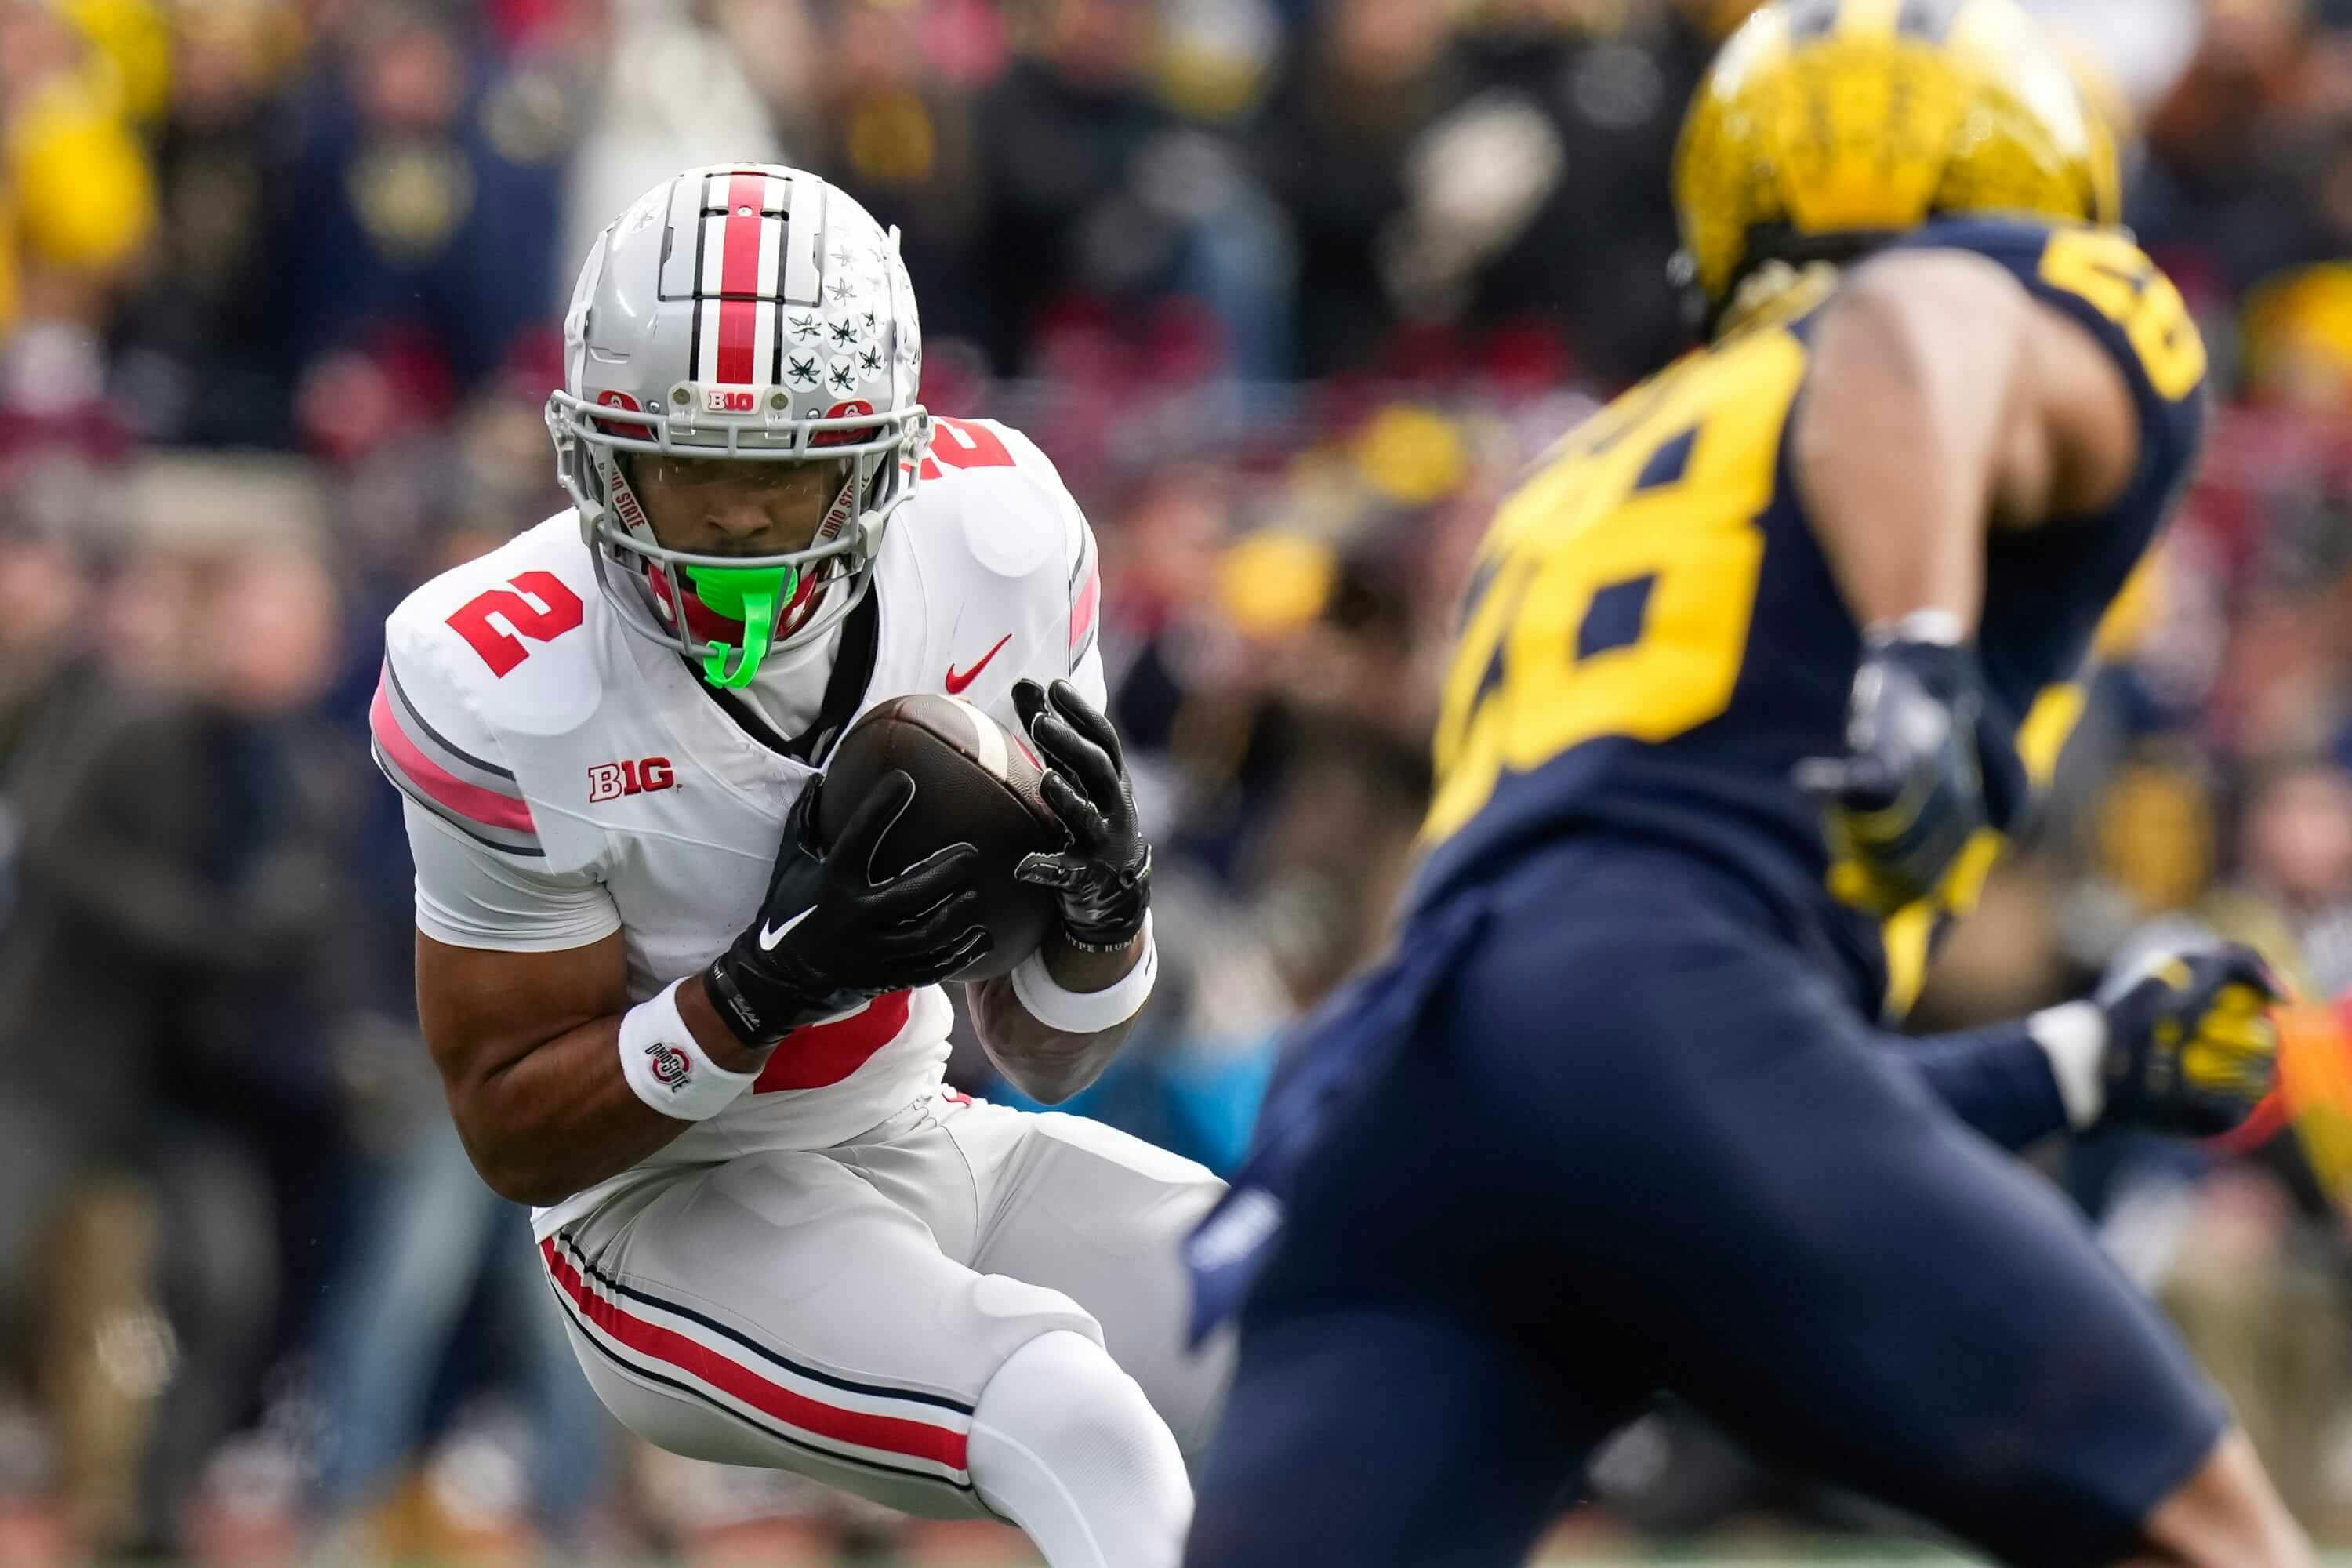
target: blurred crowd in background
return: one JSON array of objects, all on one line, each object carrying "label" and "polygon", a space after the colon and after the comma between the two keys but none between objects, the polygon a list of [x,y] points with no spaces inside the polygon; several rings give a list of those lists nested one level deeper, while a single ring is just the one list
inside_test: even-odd
[{"label": "blurred crowd in background", "polygon": [[[1024,427],[1061,466],[1100,535],[1113,698],[1159,846],[1163,981],[1136,1046],[1079,1107],[1224,1169],[1242,1151],[1275,1032],[1376,944],[1425,799],[1431,693],[1463,567],[1495,500],[1550,438],[1685,345],[1664,268],[1675,241],[1666,175],[1682,105],[1739,0],[0,0],[0,1561],[155,1551],[247,1563],[291,1554],[757,1548],[772,1563],[894,1540],[905,1527],[771,1477],[667,1460],[623,1439],[593,1404],[542,1300],[522,1218],[471,1176],[414,1028],[409,865],[394,794],[370,771],[362,734],[384,612],[413,584],[557,510],[541,405],[558,371],[560,302],[593,235],[643,190],[688,164],[758,158],[816,168],[899,226],[923,306],[929,406]],[[2102,676],[2047,827],[1949,949],[1919,1020],[1941,1027],[2075,993],[2141,921],[2193,917],[2255,941],[2312,996],[2352,988],[2352,5],[2343,0],[2038,0],[2132,147],[2131,219],[2206,324],[2220,390],[2210,457],[2168,544],[2109,628]],[[2324,1533],[2352,1534],[2352,1251],[2345,1223],[2291,1152],[2237,1160],[2095,1141],[2051,1159],[2227,1383],[2298,1508]],[[1760,1511],[1857,1518],[1665,1411],[1609,1453],[1591,1531],[1685,1532]],[[959,1081],[1001,1093],[969,1051]]]}]

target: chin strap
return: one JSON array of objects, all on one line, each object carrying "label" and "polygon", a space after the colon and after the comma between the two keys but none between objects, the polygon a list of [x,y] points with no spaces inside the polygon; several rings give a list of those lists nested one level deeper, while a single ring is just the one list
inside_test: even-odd
[{"label": "chin strap", "polygon": [[701,602],[715,613],[743,624],[741,647],[712,640],[703,664],[704,679],[715,687],[732,690],[751,683],[770,649],[779,601],[789,599],[798,584],[798,572],[792,567],[751,569],[688,566],[684,569]]}]

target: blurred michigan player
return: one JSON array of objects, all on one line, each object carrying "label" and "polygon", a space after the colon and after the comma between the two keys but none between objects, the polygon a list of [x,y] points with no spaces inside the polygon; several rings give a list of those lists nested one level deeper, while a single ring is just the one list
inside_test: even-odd
[{"label": "blurred michigan player", "polygon": [[2200,439],[2205,352],[2179,292],[2118,228],[2115,153],[2064,67],[2011,0],[1792,0],[1766,6],[1727,43],[1688,113],[1675,174],[1686,283],[1710,341],[1573,433],[1499,510],[1475,574],[1443,706],[1426,854],[1392,952],[1302,1028],[1268,1103],[1251,1163],[1191,1244],[1201,1324],[1239,1312],[1243,1348],[1235,1389],[1203,1479],[1187,1561],[1197,1566],[1497,1564],[1523,1558],[1598,1439],[1665,1388],[1780,1458],[1898,1505],[2014,1563],[2300,1564],[2309,1553],[2217,1394],[2060,1196],[2003,1151],[2099,1120],[2199,1134],[2234,1126],[2271,1084],[2270,981],[2244,951],[2179,949],[2082,1001],[2005,1026],[1923,1041],[1895,1035],[1940,921],[1967,909],[2080,705],[2069,680],[2189,468]]}]

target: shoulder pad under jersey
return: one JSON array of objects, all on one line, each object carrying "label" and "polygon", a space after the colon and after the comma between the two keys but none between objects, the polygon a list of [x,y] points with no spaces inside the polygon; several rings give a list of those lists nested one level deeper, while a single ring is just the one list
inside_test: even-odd
[{"label": "shoulder pad under jersey", "polygon": [[566,512],[419,586],[386,619],[386,658],[371,713],[372,745],[380,767],[409,797],[470,839],[507,854],[544,859],[547,850],[516,772],[516,757],[537,736],[562,733],[594,711],[603,688],[597,626],[604,612],[576,524]]}]

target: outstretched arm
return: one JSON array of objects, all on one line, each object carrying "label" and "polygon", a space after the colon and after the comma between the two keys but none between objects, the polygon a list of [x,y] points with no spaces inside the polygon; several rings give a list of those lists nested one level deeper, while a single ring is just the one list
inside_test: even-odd
[{"label": "outstretched arm", "polygon": [[2096,1034],[2088,1032],[2089,1051],[2075,1048],[2087,1031],[2061,1030],[2054,1041],[2037,1035],[2031,1018],[1985,1027],[1928,1037],[1891,1037],[1889,1046],[1917,1069],[1931,1089],[1958,1119],[2000,1148],[2016,1152],[2060,1132],[2085,1128],[2096,1120],[2102,1104],[2097,1069],[2099,1042]]},{"label": "outstretched arm", "polygon": [[2267,1010],[2278,995],[2273,980],[2252,950],[2231,945],[2194,951],[2168,949],[2109,974],[2095,998],[2062,1005],[2009,1023],[1926,1037],[1889,1037],[1889,1047],[1906,1058],[1958,1119],[2003,1149],[2017,1150],[2057,1132],[2108,1122],[2189,1136],[2216,1136],[2242,1123],[2275,1081],[2278,1037]]}]

